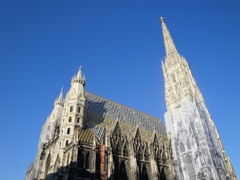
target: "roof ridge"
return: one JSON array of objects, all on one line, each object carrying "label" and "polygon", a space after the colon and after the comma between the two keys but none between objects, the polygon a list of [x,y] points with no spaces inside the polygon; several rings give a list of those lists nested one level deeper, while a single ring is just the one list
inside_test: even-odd
[{"label": "roof ridge", "polygon": [[85,91],[85,93],[88,93],[99,97],[108,101],[110,101],[116,104],[118,104],[127,108],[138,112],[152,117],[160,120],[161,124],[162,123],[164,122],[160,119],[162,118],[157,117],[152,115],[139,110],[133,108],[122,104],[109,99],[98,95],[90,92],[89,91]]}]

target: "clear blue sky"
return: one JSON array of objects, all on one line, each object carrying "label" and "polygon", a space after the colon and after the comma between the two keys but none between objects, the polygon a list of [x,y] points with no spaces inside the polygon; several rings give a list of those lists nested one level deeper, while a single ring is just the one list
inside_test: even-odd
[{"label": "clear blue sky", "polygon": [[190,65],[194,76],[201,91],[221,137],[226,151],[230,158],[237,174],[240,178],[240,120],[239,116],[240,108],[240,16],[240,0],[200,0],[196,1],[190,0],[135,0],[73,0],[69,1],[55,0],[14,0],[0,0],[0,118],[1,122],[0,129],[0,180],[22,180],[29,165],[35,158],[41,127],[51,112],[55,98],[59,95],[60,89],[64,85],[64,95],[69,90],[71,79],[81,65],[87,80],[86,90],[96,94],[158,117],[162,119],[165,112],[164,85],[161,65],[161,61],[165,55],[161,27],[159,20],[161,14],[165,19],[178,51],[186,58]]}]

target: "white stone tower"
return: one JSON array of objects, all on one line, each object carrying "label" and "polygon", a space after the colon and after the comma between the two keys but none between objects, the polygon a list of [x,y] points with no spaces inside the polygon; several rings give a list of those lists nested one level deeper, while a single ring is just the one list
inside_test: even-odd
[{"label": "white stone tower", "polygon": [[64,147],[73,141],[73,136],[76,128],[82,128],[84,125],[84,112],[85,102],[84,87],[86,83],[85,77],[82,74],[82,68],[80,67],[78,72],[72,79],[71,83],[71,87],[66,96],[64,104],[64,109],[62,114],[61,127],[60,137],[61,139],[61,146]]},{"label": "white stone tower", "polygon": [[163,18],[160,18],[162,26],[166,56],[164,62],[162,62],[165,84],[165,96],[167,111],[164,116],[166,124],[167,132],[171,139],[174,161],[174,165],[177,179],[182,180],[194,180],[196,179],[215,180],[236,179],[236,177],[229,159],[226,155],[221,142],[220,137],[208,111],[201,93],[193,77],[189,66],[185,58],[178,53]]},{"label": "white stone tower", "polygon": [[[59,96],[55,101],[54,107],[52,112],[43,126],[42,129],[39,141],[38,149],[35,161],[30,168],[30,172],[26,176],[26,180],[41,179],[45,179],[47,174],[56,172],[58,168],[67,166],[72,159],[77,157],[73,155],[77,153],[77,133],[76,133],[79,128],[83,128],[85,124],[84,119],[85,99],[85,95],[84,87],[86,83],[86,79],[82,74],[82,70],[80,66],[78,73],[72,78],[70,91],[68,91],[65,99],[63,99],[63,94],[62,89]],[[67,154],[67,156],[65,155],[67,147],[73,147]],[[47,156],[47,160],[43,161],[42,157],[44,154]]]},{"label": "white stone tower", "polygon": [[55,131],[55,127],[59,122],[60,124],[60,120],[62,113],[64,103],[63,102],[63,90],[62,88],[59,97],[57,98],[56,99],[54,103],[54,107],[50,115],[47,119],[42,128],[39,140],[37,153],[35,161],[33,165],[33,173],[31,178],[28,179],[30,180],[38,176],[38,172],[41,170],[39,169],[41,165],[40,157],[43,147],[43,145],[53,138]]}]

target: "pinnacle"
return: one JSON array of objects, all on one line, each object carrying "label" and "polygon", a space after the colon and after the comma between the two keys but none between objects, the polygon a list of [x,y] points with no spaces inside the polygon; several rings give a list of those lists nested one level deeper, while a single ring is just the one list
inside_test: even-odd
[{"label": "pinnacle", "polygon": [[62,87],[58,98],[55,100],[55,105],[60,104],[62,104],[63,100],[63,87]]},{"label": "pinnacle", "polygon": [[164,19],[161,15],[160,20],[160,22],[163,22],[161,23],[165,22],[165,17]]},{"label": "pinnacle", "polygon": [[77,76],[78,78],[82,78],[82,67],[80,65],[79,70]]},{"label": "pinnacle", "polygon": [[162,25],[162,30],[164,41],[165,49],[166,53],[166,57],[170,56],[169,55],[178,53],[176,49],[175,45],[173,41],[165,23],[165,19],[162,17],[160,17],[160,21]]},{"label": "pinnacle", "polygon": [[82,68],[80,65],[78,73],[76,74],[78,75],[74,75],[74,77],[72,79],[72,83],[76,82],[79,83],[83,84],[85,87],[86,81],[85,76],[82,75]]}]

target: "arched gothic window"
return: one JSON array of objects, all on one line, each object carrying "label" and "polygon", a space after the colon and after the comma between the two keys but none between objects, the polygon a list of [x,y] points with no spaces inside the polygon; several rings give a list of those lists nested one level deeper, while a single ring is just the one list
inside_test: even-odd
[{"label": "arched gothic window", "polygon": [[98,150],[96,153],[96,160],[95,167],[97,172],[100,172],[100,163],[101,165],[100,158],[100,154]]},{"label": "arched gothic window", "polygon": [[160,179],[163,180],[161,179],[166,180],[166,178],[164,170],[166,168],[162,168],[161,172],[160,173]]},{"label": "arched gothic window", "polygon": [[78,113],[80,113],[81,108],[82,107],[78,106]]},{"label": "arched gothic window", "polygon": [[89,167],[90,157],[90,153],[88,152],[85,157],[85,161],[86,159],[85,164],[85,169],[89,169],[90,165]]},{"label": "arched gothic window", "polygon": [[88,152],[85,157],[85,163],[86,161],[85,165],[85,169],[89,169],[90,165],[89,167],[90,157],[90,153]]},{"label": "arched gothic window", "polygon": [[123,180],[124,178],[124,180],[128,179],[126,171],[126,167],[124,161],[122,161],[120,166],[119,179]]},{"label": "arched gothic window", "polygon": [[70,107],[70,112],[73,112],[73,106]]},{"label": "arched gothic window", "polygon": [[80,117],[77,117],[77,123],[81,122],[80,121]]},{"label": "arched gothic window", "polygon": [[78,150],[78,154],[77,163],[77,167],[79,168],[83,168],[84,160],[83,154],[82,150]]},{"label": "arched gothic window", "polygon": [[65,145],[67,146],[68,145],[68,141],[67,139]]},{"label": "arched gothic window", "polygon": [[69,120],[69,122],[72,122],[72,117],[70,115]]},{"label": "arched gothic window", "polygon": [[69,127],[67,130],[67,134],[70,134],[71,133],[71,129]]},{"label": "arched gothic window", "polygon": [[146,180],[150,179],[148,177],[147,169],[145,165],[144,164],[142,171],[142,179]]}]

